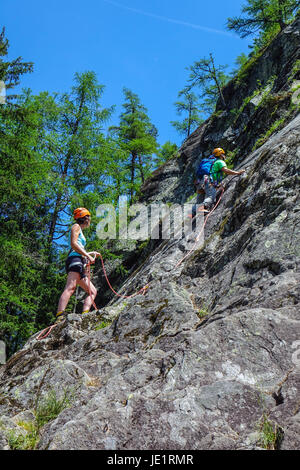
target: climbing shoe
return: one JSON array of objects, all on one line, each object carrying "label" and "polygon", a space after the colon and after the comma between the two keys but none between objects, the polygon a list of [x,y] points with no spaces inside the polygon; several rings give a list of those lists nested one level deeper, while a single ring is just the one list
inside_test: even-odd
[{"label": "climbing shoe", "polygon": [[210,211],[205,209],[201,209],[196,212],[198,213],[203,213],[205,215],[209,214]]},{"label": "climbing shoe", "polygon": [[65,320],[66,320],[67,316],[68,315],[64,312],[59,312],[56,314],[56,318],[55,322],[56,324],[61,322]]},{"label": "climbing shoe", "polygon": [[206,207],[202,205],[197,209],[197,213],[203,213],[205,215],[209,213],[210,211],[206,209]]}]

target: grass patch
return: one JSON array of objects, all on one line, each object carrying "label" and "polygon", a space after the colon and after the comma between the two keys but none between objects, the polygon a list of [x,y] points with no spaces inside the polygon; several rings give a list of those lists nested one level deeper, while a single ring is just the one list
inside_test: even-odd
[{"label": "grass patch", "polygon": [[35,412],[36,424],[39,431],[44,425],[50,421],[54,420],[63,410],[71,406],[71,404],[74,398],[73,394],[70,394],[70,392],[65,390],[61,398],[57,397],[55,390],[51,390],[48,394],[37,406]]},{"label": "grass patch", "polygon": [[41,401],[37,403],[34,412],[35,419],[32,421],[19,421],[17,424],[20,429],[11,430],[5,433],[11,450],[35,450],[40,438],[40,431],[43,426],[49,422],[57,418],[57,417],[62,411],[70,406],[74,398],[74,394],[69,391],[64,390],[62,397],[58,398],[55,390],[50,390],[46,396]]},{"label": "grass patch", "polygon": [[201,320],[207,317],[210,313],[206,307],[202,307],[204,308],[199,309],[196,313],[199,319],[201,319]]},{"label": "grass patch", "polygon": [[275,121],[267,132],[257,140],[251,151],[252,152],[265,143],[265,142],[281,125],[285,122],[286,118],[287,117],[284,117]]},{"label": "grass patch", "polygon": [[258,425],[258,429],[260,436],[259,442],[259,446],[267,450],[274,450],[278,449],[280,444],[283,433],[282,429],[275,423],[268,419],[268,416],[264,413]]},{"label": "grass patch", "polygon": [[95,329],[96,331],[101,329],[105,328],[111,324],[111,321],[107,320],[103,320],[102,322],[95,326]]},{"label": "grass patch", "polygon": [[18,422],[18,426],[19,426],[26,431],[26,434],[21,433],[14,430],[10,430],[6,435],[10,449],[13,450],[31,450],[35,449],[39,439],[39,434],[35,422]]}]

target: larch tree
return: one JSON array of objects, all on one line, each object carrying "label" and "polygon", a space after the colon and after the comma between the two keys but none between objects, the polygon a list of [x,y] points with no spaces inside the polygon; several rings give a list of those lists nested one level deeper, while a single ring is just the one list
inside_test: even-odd
[{"label": "larch tree", "polygon": [[26,95],[14,95],[10,93],[20,81],[23,74],[33,72],[33,64],[29,62],[23,62],[22,57],[12,60],[7,59],[9,44],[3,28],[0,38],[0,80],[4,83],[8,94],[0,106],[0,136],[1,140],[0,155],[0,223],[1,227],[0,244],[0,274],[1,278],[0,301],[0,338],[6,342],[8,356],[17,350],[28,336],[33,333],[39,301],[39,290],[35,287],[40,284],[42,268],[45,262],[43,241],[48,218],[47,205],[45,195],[47,191],[47,176],[49,168],[42,159],[38,151],[40,117],[34,105],[28,100]]},{"label": "larch tree", "polygon": [[61,239],[68,229],[73,205],[80,201],[80,195],[86,199],[89,192],[93,193],[97,191],[100,198],[105,186],[105,176],[107,172],[109,151],[103,130],[104,124],[111,115],[113,108],[102,108],[100,101],[105,86],[99,84],[94,72],[86,72],[81,74],[76,73],[74,79],[75,83],[70,92],[52,96],[45,92],[32,98],[39,108],[42,119],[42,135],[40,147],[44,159],[51,167],[51,172],[49,176],[52,182],[51,207],[48,234],[49,261],[55,252],[56,241]]},{"label": "larch tree", "polygon": [[[143,184],[151,169],[152,156],[156,151],[158,147],[157,139],[157,129],[151,122],[147,114],[147,110],[140,100],[137,94],[126,88],[123,89],[125,101],[123,105],[124,110],[120,117],[119,126],[115,126],[110,128],[111,133],[117,138],[121,149],[127,153],[128,157],[126,165],[129,173],[129,188],[130,202],[131,204],[140,184]],[[137,170],[139,171],[139,179],[136,174]]]},{"label": "larch tree", "polygon": [[250,35],[261,32],[266,33],[274,29],[278,28],[278,31],[283,30],[289,22],[293,19],[295,14],[299,8],[300,4],[300,0],[247,0],[247,2],[242,8],[242,15],[238,17],[227,18],[227,28],[236,32],[240,37],[244,38]]},{"label": "larch tree", "polygon": [[228,81],[228,77],[223,71],[228,67],[225,65],[216,65],[213,55],[210,52],[209,58],[204,58],[194,62],[188,69],[190,73],[188,80],[189,84],[185,87],[185,91],[188,93],[195,87],[200,88],[200,98],[202,99],[201,106],[208,114],[214,111],[217,100],[220,99],[223,107],[226,108],[226,103],[223,94],[222,89]]},{"label": "larch tree", "polygon": [[196,95],[192,92],[188,92],[187,90],[183,90],[178,93],[178,98],[181,98],[181,100],[174,103],[178,115],[184,115],[183,120],[179,121],[171,121],[171,123],[175,129],[179,132],[179,134],[183,135],[185,139],[188,138],[192,131],[196,129],[203,121],[200,116],[200,110],[201,106]]}]

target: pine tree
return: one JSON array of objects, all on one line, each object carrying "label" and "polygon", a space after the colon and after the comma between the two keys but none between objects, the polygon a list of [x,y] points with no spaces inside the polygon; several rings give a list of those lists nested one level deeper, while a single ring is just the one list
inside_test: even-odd
[{"label": "pine tree", "polygon": [[[9,47],[9,42],[5,35],[5,29],[3,26],[0,36],[0,80],[4,82],[6,90],[10,90],[14,87],[20,83],[20,76],[27,73],[31,73],[33,70],[33,62],[23,62],[22,56],[10,61],[3,59],[7,56]],[[18,97],[17,96],[8,94],[7,98],[7,102],[11,102]]]},{"label": "pine tree", "polygon": [[166,141],[157,151],[153,161],[154,165],[154,169],[162,165],[171,158],[175,155],[178,148],[176,144],[171,142],[172,141]]},{"label": "pine tree", "polygon": [[50,218],[48,232],[48,240],[49,262],[54,258],[56,242],[64,237],[68,229],[73,206],[88,200],[89,194],[93,200],[93,193],[97,192],[99,197],[104,190],[103,184],[107,170],[107,161],[109,153],[103,131],[103,125],[111,115],[113,108],[101,108],[100,101],[105,86],[98,84],[94,71],[81,74],[75,74],[74,85],[69,93],[51,96],[46,92],[32,98],[39,110],[42,121],[39,151],[44,154],[44,160],[50,164],[51,170],[49,177],[52,182]]},{"label": "pine tree", "polygon": [[189,93],[191,89],[197,86],[201,91],[200,98],[203,98],[202,109],[209,113],[214,111],[217,100],[220,99],[224,108],[226,108],[226,104],[222,90],[229,78],[224,72],[228,65],[222,65],[216,66],[215,61],[212,54],[210,54],[208,59],[204,58],[194,62],[188,69],[190,71],[190,75],[188,81],[190,84],[185,87],[185,91]]},{"label": "pine tree", "polygon": [[[48,168],[44,163],[36,150],[39,138],[39,116],[34,106],[28,101],[26,96],[18,96],[8,94],[5,104],[0,104],[0,135],[1,139],[0,156],[0,224],[1,228],[0,243],[0,275],[1,279],[0,300],[0,338],[6,342],[8,355],[15,351],[34,330],[39,296],[36,287],[41,279],[41,268],[44,264],[45,260],[43,249],[44,230],[47,219],[47,208],[45,204],[45,198]],[[7,55],[9,45],[3,30],[0,36],[0,77],[9,92],[18,83],[22,75],[32,71],[33,67],[32,63],[23,63],[21,57],[8,62]]]},{"label": "pine tree", "polygon": [[[110,128],[111,133],[117,137],[121,149],[126,152],[128,156],[127,165],[127,169],[129,172],[129,186],[130,202],[131,204],[140,184],[143,183],[150,172],[152,155],[157,149],[158,144],[156,140],[157,134],[157,130],[151,122],[147,114],[147,109],[142,104],[137,94],[126,88],[123,89],[125,100],[123,106],[124,110],[120,117],[120,121],[119,126]],[[136,173],[137,168],[139,170],[140,178],[137,178]]]},{"label": "pine tree", "polygon": [[181,98],[182,96],[182,101],[175,102],[176,111],[178,115],[186,114],[187,116],[181,121],[171,121],[171,123],[175,128],[178,132],[184,136],[184,138],[188,138],[192,131],[197,127],[204,121],[199,117],[200,112],[199,109],[200,105],[197,98],[195,94],[186,90],[183,90],[178,93],[178,97]]},{"label": "pine tree", "polygon": [[247,4],[242,7],[242,13],[245,14],[238,17],[228,18],[227,23],[227,28],[236,32],[240,37],[244,38],[250,35],[260,32],[266,33],[278,28],[278,31],[283,30],[288,23],[293,19],[296,12],[299,8],[300,4],[300,0],[247,0]]}]

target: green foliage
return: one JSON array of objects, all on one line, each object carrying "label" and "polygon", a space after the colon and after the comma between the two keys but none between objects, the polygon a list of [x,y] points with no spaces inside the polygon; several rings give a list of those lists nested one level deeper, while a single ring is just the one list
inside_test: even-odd
[{"label": "green foliage", "polygon": [[261,49],[255,53],[253,53],[249,59],[245,62],[244,62],[239,70],[236,75],[235,79],[238,86],[247,78],[249,74],[251,69],[256,65],[257,61],[264,51],[265,50]]},{"label": "green foliage", "polygon": [[50,390],[46,396],[40,401],[38,403],[35,410],[35,415],[36,427],[38,432],[44,425],[50,421],[55,419],[64,409],[70,407],[74,398],[74,394],[68,390],[64,390],[62,396],[58,397],[55,390]]},{"label": "green foliage", "polygon": [[171,142],[172,141],[167,141],[161,146],[159,148],[156,153],[156,154],[153,159],[153,163],[154,169],[162,165],[171,158],[176,155],[178,148],[176,144]]},{"label": "green foliage", "polygon": [[256,142],[251,151],[251,152],[255,150],[263,144],[268,138],[271,135],[282,126],[286,119],[286,116],[282,118],[275,121],[264,135],[259,138]]},{"label": "green foliage", "polygon": [[205,318],[209,315],[209,311],[204,307],[205,308],[200,309],[196,312],[198,317],[200,318],[198,319],[202,319],[201,320]]},{"label": "green foliage", "polygon": [[299,7],[299,0],[247,0],[247,4],[242,7],[242,15],[239,17],[228,18],[227,23],[227,28],[236,32],[239,36],[243,38],[259,32],[268,33],[281,30],[294,18],[294,15]]},{"label": "green foliage", "polygon": [[34,450],[39,442],[41,429],[44,425],[53,420],[65,409],[71,406],[72,402],[74,399],[74,394],[69,391],[64,391],[62,396],[59,398],[54,390],[50,390],[46,396],[39,402],[37,404],[34,411],[35,417],[34,421],[19,421],[17,424],[20,429],[11,430],[5,433],[7,437],[9,446],[11,450]]},{"label": "green foliage", "polygon": [[187,198],[186,202],[190,202],[191,201],[195,198],[196,198],[197,194],[198,193],[194,193],[192,194]]},{"label": "green foliage", "polygon": [[[48,246],[52,255],[55,248],[56,240],[60,240],[69,226],[69,221],[76,202],[88,206],[96,192],[102,196],[105,184],[105,178],[110,167],[111,158],[109,154],[109,146],[102,132],[103,125],[109,118],[114,108],[102,108],[100,102],[105,87],[99,84],[94,72],[89,71],[81,74],[76,73],[74,79],[74,85],[69,93],[57,94],[50,96],[46,91],[35,97],[28,97],[38,109],[41,120],[39,145],[38,149],[50,168],[48,177],[51,183],[51,191],[48,197],[51,201],[50,206],[50,216],[48,238]],[[66,218],[66,213],[70,216]]]},{"label": "green foliage", "polygon": [[195,128],[199,126],[203,121],[200,117],[199,105],[198,99],[194,93],[188,92],[187,90],[183,90],[179,92],[178,97],[181,98],[182,96],[182,101],[175,102],[176,111],[178,115],[186,114],[187,116],[181,121],[171,121],[171,123],[180,134],[187,138]]},{"label": "green foliage", "polygon": [[238,152],[238,149],[233,150],[235,151],[226,151],[226,162],[227,168],[232,169],[234,168],[235,158]]},{"label": "green foliage", "polygon": [[222,65],[216,66],[212,54],[210,54],[209,58],[204,58],[194,62],[188,69],[190,73],[188,81],[190,84],[186,86],[185,91],[189,93],[194,86],[199,87],[201,92],[200,94],[202,110],[209,114],[213,113],[218,99],[220,99],[223,107],[226,108],[225,100],[222,91],[222,89],[228,81],[230,77],[225,74],[224,71],[227,67],[227,65]]},{"label": "green foliage", "polygon": [[11,430],[6,433],[6,438],[7,436],[8,443],[10,450],[33,450],[35,449],[39,439],[39,435],[36,426],[34,422],[17,422],[18,426],[22,429],[18,431],[14,430]]},{"label": "green foliage", "polygon": [[234,64],[238,68],[231,70],[233,71],[229,74],[234,77],[239,71],[245,65],[249,59],[249,57],[244,53],[243,53],[236,57]]},{"label": "green foliage", "polygon": [[102,322],[97,325],[96,325],[95,329],[96,331],[101,329],[105,328],[111,324],[111,321],[107,320],[103,320]]},{"label": "green foliage", "polygon": [[[36,285],[42,281],[42,268],[45,264],[45,256],[43,238],[48,220],[48,204],[45,195],[49,191],[48,176],[49,167],[37,150],[39,139],[40,118],[35,106],[27,101],[27,96],[17,97],[16,103],[12,103],[12,95],[7,103],[0,105],[0,132],[1,138],[0,161],[0,199],[1,203],[0,216],[1,231],[0,240],[0,274],[1,278],[0,301],[0,338],[6,342],[8,356],[23,344],[25,339],[35,331],[35,317],[39,304],[39,300],[36,294]],[[10,88],[19,82],[20,75],[32,70],[32,63],[23,64],[20,58],[10,62],[0,58],[1,77]],[[0,49],[2,57],[7,55],[8,42],[2,32],[0,39]]]},{"label": "green foliage", "polygon": [[272,89],[276,76],[272,76],[263,87],[261,83],[258,79],[257,82],[257,87],[253,92],[253,93],[245,98],[241,106],[238,110],[234,110],[235,118],[235,123],[239,116],[250,102],[257,96],[260,95],[259,100],[259,101],[256,105],[256,106],[260,106],[264,104]]},{"label": "green foliage", "polygon": [[247,76],[251,68],[254,67],[258,59],[282,29],[294,19],[299,7],[299,0],[247,0],[247,4],[242,7],[242,14],[240,17],[228,18],[227,23],[227,28],[234,31],[243,38],[252,35],[257,35],[254,39],[253,44],[248,47],[252,50],[248,59],[244,53],[236,59],[236,65],[239,65],[239,69],[235,69],[232,73],[233,76],[237,75],[237,83],[240,84]]},{"label": "green foliage", "polygon": [[292,80],[296,74],[300,71],[300,60],[298,60],[300,59],[296,60],[291,72],[290,77],[289,75],[289,80]]},{"label": "green foliage", "polygon": [[[4,59],[7,55],[9,46],[9,42],[5,35],[5,28],[3,28],[0,37],[0,80],[4,81],[5,83],[6,90],[9,90],[20,83],[20,76],[26,73],[31,73],[33,70],[33,62],[23,62],[21,57],[16,58],[12,62]],[[7,99],[9,103],[16,96],[8,95]]]},{"label": "green foliage", "polygon": [[[130,195],[130,202],[132,203],[138,191],[139,185],[144,183],[145,179],[150,175],[152,159],[152,154],[157,152],[158,144],[156,140],[157,134],[157,130],[151,122],[147,114],[147,110],[140,100],[137,94],[126,88],[123,91],[125,99],[123,106],[124,110],[120,117],[120,121],[119,126],[115,126],[110,128],[111,135],[117,139],[118,145],[121,151],[126,155],[120,169],[123,173],[123,177],[127,180],[127,189],[126,193]],[[139,177],[135,174],[138,169]]]},{"label": "green foliage", "polygon": [[[112,113],[113,108],[102,108],[100,102],[104,89],[103,85],[99,85],[93,71],[74,76],[74,85],[69,93],[51,95],[45,91],[34,97],[29,89],[17,97],[11,96],[7,103],[0,106],[1,163],[0,168],[0,221],[1,225],[0,244],[0,274],[1,278],[0,301],[0,339],[5,340],[8,357],[21,347],[29,336],[53,321],[59,296],[65,282],[64,267],[64,247],[65,235],[69,228],[71,216],[74,206],[88,206],[92,211],[102,202],[110,202],[118,195],[118,181],[121,176],[116,169],[123,155],[111,139],[107,139],[103,133],[103,125]],[[21,74],[32,71],[32,63],[22,63],[20,58],[11,62],[1,58],[7,55],[8,42],[2,33],[0,37],[0,75],[9,88],[18,83]],[[95,234],[92,243],[96,243]]]},{"label": "green foliage", "polygon": [[266,31],[261,31],[258,36],[259,37],[254,38],[253,43],[249,48],[251,49],[250,57],[258,55],[260,55],[260,53],[265,51],[267,47],[271,44],[280,31],[280,29],[279,25],[275,24]]},{"label": "green foliage", "polygon": [[258,425],[258,429],[260,437],[258,445],[267,450],[277,450],[278,446],[280,440],[281,430],[278,425],[270,420],[269,419],[266,413],[264,413]]}]

